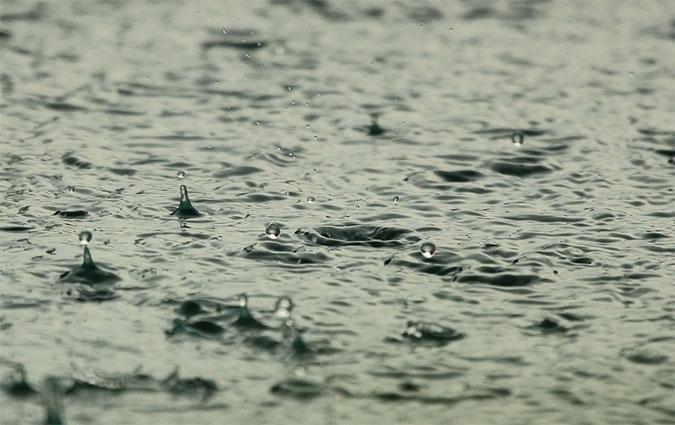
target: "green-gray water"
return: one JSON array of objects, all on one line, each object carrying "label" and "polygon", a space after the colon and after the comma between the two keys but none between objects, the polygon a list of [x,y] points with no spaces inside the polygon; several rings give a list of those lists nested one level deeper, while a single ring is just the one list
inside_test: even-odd
[{"label": "green-gray water", "polygon": [[[672,424],[675,420],[675,241],[675,9],[671,1],[325,1],[321,0],[189,1],[0,1],[0,424],[427,424]],[[77,241],[81,231],[91,231],[90,258]],[[179,205],[182,184],[188,188],[191,205]]]}]

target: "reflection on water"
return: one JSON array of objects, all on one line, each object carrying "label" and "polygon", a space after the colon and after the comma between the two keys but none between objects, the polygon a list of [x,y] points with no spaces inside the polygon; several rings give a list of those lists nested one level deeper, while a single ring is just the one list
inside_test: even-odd
[{"label": "reflection on water", "polygon": [[0,244],[2,263],[0,278],[0,401],[3,423],[221,423],[224,414],[233,422],[354,423],[496,423],[672,423],[675,417],[673,310],[675,142],[672,53],[675,25],[666,0],[614,7],[612,2],[503,2],[257,1],[224,5],[220,2],[31,2],[5,0],[0,11],[0,134]]}]

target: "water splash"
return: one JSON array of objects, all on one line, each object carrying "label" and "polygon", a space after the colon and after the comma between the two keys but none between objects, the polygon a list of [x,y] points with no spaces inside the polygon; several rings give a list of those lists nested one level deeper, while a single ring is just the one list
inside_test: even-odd
[{"label": "water splash", "polygon": [[85,245],[86,246],[92,239],[92,233],[88,231],[82,231],[79,235],[79,240],[81,245]]},{"label": "water splash", "polygon": [[421,254],[424,258],[428,259],[432,258],[436,251],[436,247],[433,243],[429,242],[425,242],[421,245],[420,250]]},{"label": "water splash", "polygon": [[511,139],[514,146],[519,147],[523,146],[524,139],[524,135],[521,131],[516,131],[511,135]]},{"label": "water splash", "polygon": [[[82,264],[75,268],[62,274],[59,279],[61,282],[77,283],[81,283],[89,285],[95,285],[105,283],[113,283],[122,279],[116,275],[103,270],[96,265],[93,259],[87,244],[83,244],[83,249]],[[91,232],[85,231],[80,234],[80,242],[84,240],[88,243],[91,239]]]},{"label": "water splash", "polygon": [[276,240],[280,235],[281,230],[279,225],[276,223],[271,223],[266,227],[265,232],[266,234],[269,239]]},{"label": "water splash", "polygon": [[177,209],[170,214],[172,215],[176,215],[181,218],[201,216],[202,215],[193,207],[189,198],[187,189],[185,185],[180,185],[180,203]]}]

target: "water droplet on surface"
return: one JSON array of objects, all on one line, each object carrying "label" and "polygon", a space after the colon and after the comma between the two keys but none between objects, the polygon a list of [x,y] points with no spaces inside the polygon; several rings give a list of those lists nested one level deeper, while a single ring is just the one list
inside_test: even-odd
[{"label": "water droplet on surface", "polygon": [[318,140],[318,136],[316,135],[314,135],[313,138],[314,140]]},{"label": "water droplet on surface", "polygon": [[177,178],[180,179],[184,179],[186,177],[186,173],[183,171],[178,171],[177,174]]},{"label": "water droplet on surface", "polygon": [[81,245],[86,245],[91,241],[92,237],[92,233],[88,231],[82,231],[79,235],[79,240]]},{"label": "water droplet on surface", "polygon": [[421,245],[420,251],[423,257],[427,259],[428,259],[432,258],[435,253],[436,249],[436,247],[433,243],[429,242],[426,242]]},{"label": "water droplet on surface", "polygon": [[313,168],[312,172],[315,173],[319,172],[318,171],[318,169],[317,168]]},{"label": "water droplet on surface", "polygon": [[317,200],[314,197],[310,196],[308,197],[307,198],[307,203],[313,203]]},{"label": "water droplet on surface", "polygon": [[398,203],[400,198],[399,197],[398,195],[397,195],[393,197],[393,201],[394,203]]},{"label": "water droplet on surface", "polygon": [[248,299],[246,294],[241,294],[238,298],[238,302],[237,300],[238,305],[242,308],[247,308],[248,303]]},{"label": "water droplet on surface", "polygon": [[280,235],[280,230],[281,232],[280,226],[276,223],[271,223],[266,227],[265,232],[268,238],[273,240],[277,239]]},{"label": "water droplet on surface", "polygon": [[73,193],[75,192],[75,187],[71,186],[68,186],[67,189],[68,192]]},{"label": "water droplet on surface", "polygon": [[279,298],[276,302],[275,307],[274,314],[278,317],[282,319],[286,319],[290,317],[292,311],[294,306],[290,298],[285,296]]},{"label": "water droplet on surface", "polygon": [[514,132],[511,137],[511,139],[514,145],[518,147],[522,146],[524,141],[524,134],[521,132]]}]

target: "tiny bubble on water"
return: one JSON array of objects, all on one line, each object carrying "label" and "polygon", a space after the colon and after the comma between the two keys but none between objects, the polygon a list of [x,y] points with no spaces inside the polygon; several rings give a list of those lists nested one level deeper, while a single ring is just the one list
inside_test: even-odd
[{"label": "tiny bubble on water", "polygon": [[79,240],[81,245],[86,245],[91,241],[92,237],[92,233],[88,231],[82,231],[79,235]]},{"label": "tiny bubble on water", "polygon": [[309,129],[310,128],[310,124],[306,124],[306,128]]},{"label": "tiny bubble on water", "polygon": [[307,197],[307,203],[313,203],[317,200],[312,196],[308,196],[310,197]]},{"label": "tiny bubble on water", "polygon": [[427,259],[428,259],[432,258],[435,253],[436,249],[436,247],[433,243],[429,242],[426,242],[421,245],[420,251],[423,257]]},{"label": "tiny bubble on water", "polygon": [[312,171],[313,173],[317,173],[318,171],[318,169],[317,168],[313,168]]},{"label": "tiny bubble on water", "polygon": [[186,173],[183,171],[178,171],[177,174],[177,178],[182,179],[184,179],[186,177]]},{"label": "tiny bubble on water", "polygon": [[522,146],[524,141],[524,135],[523,133],[518,131],[519,132],[514,132],[511,137],[511,139],[514,145],[518,147]]},{"label": "tiny bubble on water", "polygon": [[277,239],[280,235],[280,230],[281,232],[280,226],[276,223],[271,223],[266,227],[265,232],[268,238],[273,240]]},{"label": "tiny bubble on water", "polygon": [[314,140],[318,140],[318,136],[316,135],[314,135],[313,138]]}]

